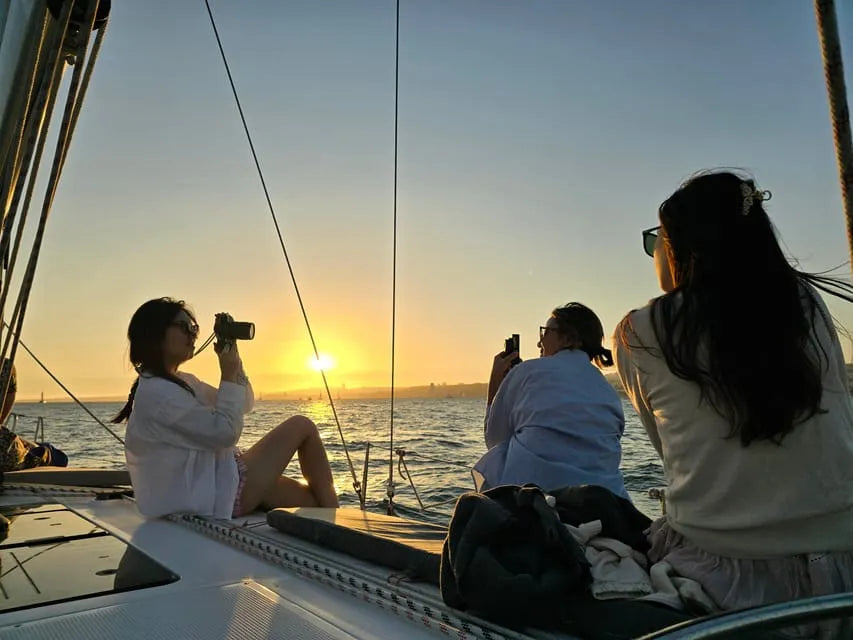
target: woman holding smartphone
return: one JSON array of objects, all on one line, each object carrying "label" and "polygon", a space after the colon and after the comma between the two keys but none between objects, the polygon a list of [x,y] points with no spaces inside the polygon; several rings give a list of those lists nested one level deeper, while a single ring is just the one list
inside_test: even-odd
[{"label": "woman holding smartphone", "polygon": [[590,484],[602,486],[621,497],[628,498],[620,468],[624,418],[620,398],[598,368],[613,365],[611,352],[602,345],[603,333],[601,322],[592,310],[577,301],[554,309],[540,331],[540,358],[512,365],[518,359],[518,352],[502,352],[495,356],[489,383],[485,438],[488,450],[474,468],[480,474],[480,490],[504,484],[534,483],[546,491],[570,485]]}]

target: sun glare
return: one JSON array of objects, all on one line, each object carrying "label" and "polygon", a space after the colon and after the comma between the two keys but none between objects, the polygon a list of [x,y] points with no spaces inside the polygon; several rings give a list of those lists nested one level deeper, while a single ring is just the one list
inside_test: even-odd
[{"label": "sun glare", "polygon": [[319,357],[310,357],[308,361],[308,366],[316,371],[326,371],[334,367],[334,361],[331,356],[324,354],[319,354]]}]

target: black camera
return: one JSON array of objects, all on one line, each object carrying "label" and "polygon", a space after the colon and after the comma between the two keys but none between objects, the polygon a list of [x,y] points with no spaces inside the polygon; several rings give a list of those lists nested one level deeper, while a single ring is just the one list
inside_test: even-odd
[{"label": "black camera", "polygon": [[214,332],[218,341],[250,340],[254,338],[255,328],[253,323],[235,321],[230,314],[226,313],[215,313]]},{"label": "black camera", "polygon": [[[505,344],[504,353],[507,355],[513,352],[520,352],[520,338],[519,334],[511,334],[513,335],[505,340]],[[521,361],[520,357],[517,356],[511,363],[512,366],[518,365]]]}]

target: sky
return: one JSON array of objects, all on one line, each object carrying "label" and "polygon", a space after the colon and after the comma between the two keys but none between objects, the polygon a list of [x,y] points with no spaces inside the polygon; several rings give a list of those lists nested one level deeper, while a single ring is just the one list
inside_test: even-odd
[{"label": "sky", "polygon": [[[577,299],[597,311],[608,337],[623,315],[659,294],[652,262],[642,251],[640,230],[657,224],[657,207],[685,178],[699,169],[728,165],[748,169],[774,197],[767,207],[788,251],[806,271],[842,266],[838,273],[849,278],[847,245],[818,38],[810,1],[775,0],[773,4],[740,1],[401,0],[395,385],[485,381],[505,337],[520,333],[522,358],[537,357],[538,330],[555,306]],[[126,326],[133,311],[147,299],[167,295],[189,302],[206,336],[219,310],[256,323],[256,339],[239,346],[256,391],[269,392],[320,386],[305,326],[245,138],[202,0],[116,2],[52,212],[23,332],[23,340],[76,396],[124,395],[135,376],[127,360]],[[336,362],[326,373],[331,388],[389,385],[391,366],[395,4],[389,0],[260,0],[250,3],[211,1],[318,348]],[[19,398],[62,398],[64,393],[25,354],[18,353]],[[837,6],[849,86],[853,61],[853,4]],[[215,384],[219,369],[210,349],[185,367]],[[829,300],[835,318],[853,330],[853,307]],[[763,317],[746,327],[761,341]]]}]

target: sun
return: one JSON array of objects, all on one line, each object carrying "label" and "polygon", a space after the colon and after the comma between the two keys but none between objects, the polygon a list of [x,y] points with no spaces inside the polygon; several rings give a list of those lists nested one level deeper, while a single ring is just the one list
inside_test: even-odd
[{"label": "sun", "polygon": [[318,357],[311,356],[308,360],[308,366],[316,371],[326,371],[333,368],[335,364],[334,360],[330,355],[320,353]]}]

